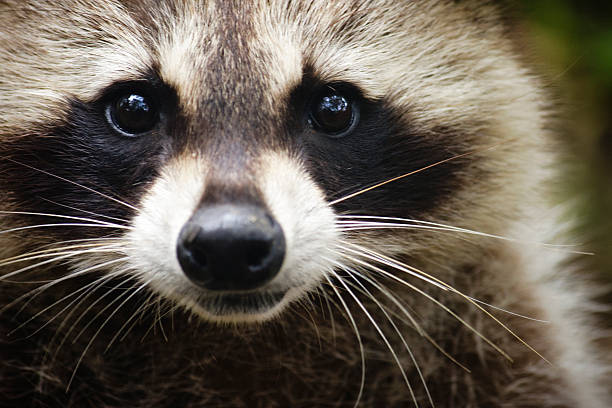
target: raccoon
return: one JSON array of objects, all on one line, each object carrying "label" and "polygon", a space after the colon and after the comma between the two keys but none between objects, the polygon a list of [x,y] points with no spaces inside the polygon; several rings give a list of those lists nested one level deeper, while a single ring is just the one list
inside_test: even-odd
[{"label": "raccoon", "polygon": [[605,382],[610,365],[593,343],[604,335],[591,317],[598,308],[590,299],[595,292],[570,266],[574,248],[558,245],[564,226],[549,198],[557,161],[553,140],[554,106],[517,46],[504,11],[491,1],[420,0],[283,1],[171,0],[0,0],[0,406],[55,407],[578,407],[603,408],[611,406]]}]

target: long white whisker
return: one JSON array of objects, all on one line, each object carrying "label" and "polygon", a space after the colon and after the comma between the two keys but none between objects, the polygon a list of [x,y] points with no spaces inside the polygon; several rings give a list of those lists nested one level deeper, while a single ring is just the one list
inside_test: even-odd
[{"label": "long white whisker", "polygon": [[121,224],[113,223],[106,221],[85,217],[72,216],[60,214],[48,213],[33,212],[15,211],[0,211],[0,214],[15,215],[25,215],[47,217],[53,218],[57,218],[80,221],[93,223],[110,226],[115,226],[119,228],[132,229],[131,227]]},{"label": "long white whisker", "polygon": [[[154,306],[154,303],[147,300],[147,302],[145,302],[144,307],[140,310],[139,314],[139,318],[134,320],[130,326],[121,337],[118,342],[121,342],[125,340],[131,331],[139,321],[142,322],[145,312],[149,309]],[[180,307],[180,305],[176,304],[178,305],[173,306],[173,309]]]},{"label": "long white whisker", "polygon": [[[415,270],[403,267],[400,265],[388,265],[393,266],[402,271],[443,290],[446,291],[450,290],[449,286],[443,283],[432,277]],[[375,261],[382,263],[387,264],[384,259],[378,256],[364,252],[364,251],[368,251],[364,248],[362,250],[360,246],[348,243],[350,245],[360,249],[356,250],[342,245],[338,245],[339,249],[350,252],[356,255],[362,256]]]},{"label": "long white whisker", "polygon": [[[449,291],[457,294],[465,299],[485,314],[499,325],[527,348],[537,355],[544,361],[550,364],[553,364],[519,336],[505,324],[475,301],[465,294],[446,283],[418,269],[391,259],[383,255],[367,249],[355,244],[349,244],[352,246],[358,248],[362,251],[372,254],[383,263],[401,271],[405,269],[410,269],[426,276],[434,280],[447,287]],[[394,275],[382,270],[384,274],[386,274],[394,279],[398,279]],[[490,345],[494,345],[488,341],[487,341]],[[486,342],[486,338],[482,337]],[[508,356],[504,352],[503,355]],[[475,333],[479,333],[476,330]]]},{"label": "long white whisker", "polygon": [[138,211],[137,208],[121,200],[115,198],[91,188],[70,180],[65,178],[35,167],[9,158],[3,158],[3,159],[47,175],[66,182],[70,184],[75,185],[86,190],[105,198],[136,211]]},{"label": "long white whisker", "polygon": [[[176,304],[163,314],[158,316],[156,316],[154,320],[150,326],[144,334],[141,339],[142,343],[151,331],[154,331],[156,325],[158,321],[157,319],[161,319],[167,315],[174,312],[174,311],[180,307],[180,304]],[[156,305],[156,303],[152,303],[151,306],[152,307]]]},{"label": "long white whisker", "polygon": [[48,202],[61,207],[70,209],[76,211],[92,215],[96,217],[107,219],[120,222],[126,224],[130,221],[120,218],[110,216],[96,213],[95,212],[82,209],[57,202],[43,197],[38,197],[41,199]]},{"label": "long white whisker", "polygon": [[[114,315],[133,297],[146,287],[150,283],[150,279],[141,285],[137,288],[133,289],[133,292],[122,301],[117,307],[100,326],[94,334],[86,346],[84,350],[79,358],[68,383],[66,388],[66,392],[68,392],[73,381],[77,371],[84,357],[88,350],[91,346],[98,335]],[[110,304],[112,304],[117,300],[123,298],[127,293],[121,295]]]},{"label": "long white whisker", "polygon": [[[404,228],[413,229],[424,229],[463,233],[469,235],[480,236],[525,245],[533,245],[540,246],[555,250],[563,250],[568,253],[582,255],[594,255],[593,253],[580,251],[566,250],[566,248],[578,247],[581,244],[557,244],[545,243],[534,241],[526,241],[515,238],[497,235],[449,225],[434,222],[394,217],[368,216],[361,215],[349,216],[341,216],[337,223],[342,229],[347,230],[392,229],[400,229]],[[371,219],[377,220],[376,222],[370,221],[359,221]]]},{"label": "long white whisker", "polygon": [[[402,179],[421,172],[434,167],[469,155],[478,152],[476,151],[472,151],[465,153],[461,154],[450,157],[420,168],[416,170],[397,176],[376,184],[362,189],[356,192],[347,195],[341,198],[331,201],[330,204],[332,206],[370,191],[388,184]],[[498,146],[496,145],[483,150],[488,150],[492,148]]]},{"label": "long white whisker", "polygon": [[469,296],[465,295],[468,299],[480,304],[496,310],[510,315],[518,317],[523,319],[546,324],[550,323],[550,321],[539,319],[524,315],[514,312],[502,308],[485,302],[476,298]]},{"label": "long white whisker", "polygon": [[[117,277],[122,275],[123,271],[116,271],[116,272],[103,276],[93,282],[94,286],[86,285],[91,287],[71,303],[78,302],[65,317],[61,324],[57,327],[56,333],[51,342],[53,342],[72,316],[88,298],[94,294],[97,290],[108,282]],[[83,316],[83,314],[81,314],[75,323],[72,324],[59,343],[53,356],[54,359],[71,333],[76,327],[78,323]],[[119,286],[131,279],[129,277],[117,285]],[[112,293],[112,290],[108,291]]]},{"label": "long white whisker", "polygon": [[37,250],[43,250],[43,248],[52,249],[62,248],[58,245],[68,244],[79,243],[86,243],[93,242],[91,243],[100,242],[106,242],[111,241],[117,243],[121,243],[122,239],[117,237],[109,236],[103,236],[95,238],[86,238],[57,241],[52,242],[39,246]]},{"label": "long white whisker", "polygon": [[91,227],[102,228],[125,229],[132,229],[129,227],[109,224],[93,223],[88,224],[86,223],[51,223],[47,224],[40,224],[14,228],[6,230],[0,231],[0,234],[6,234],[14,232],[27,230],[39,228],[54,227]]},{"label": "long white whisker", "polygon": [[[547,321],[538,319],[517,313],[495,306],[462,293],[450,285],[426,273],[408,265],[403,264],[397,261],[363,247],[353,244],[347,243],[360,249],[357,251],[350,251],[352,252],[392,267],[403,272],[410,271],[424,275],[438,282],[446,287],[448,291],[454,292],[472,301],[492,308],[499,311],[528,320],[544,323],[550,323]],[[372,256],[368,256],[363,253],[369,253]]]},{"label": "long white whisker", "polygon": [[[376,298],[357,278],[354,274],[359,273],[356,271],[352,271],[347,268],[343,270],[351,276],[356,284],[357,285],[349,283],[350,285],[372,300],[379,308],[391,325],[403,344],[411,359],[427,394],[430,403],[433,408],[435,406],[426,382],[413,352],[399,328],[382,303],[376,299]],[[392,300],[394,297],[389,294],[385,295]],[[381,290],[384,294],[384,292],[380,286],[377,289]],[[412,316],[408,315],[410,320],[412,320]],[[359,277],[363,277],[360,273]]]},{"label": "long white whisker", "polygon": [[[36,251],[5,259],[0,262],[0,267],[18,263],[25,262],[37,259],[52,257],[75,253],[81,253],[90,249],[113,248],[106,243],[99,242],[101,243],[96,243],[75,245]],[[116,246],[120,248],[120,245]]]},{"label": "long white whisker", "polygon": [[[66,306],[52,317],[45,322],[42,326],[26,337],[27,338],[31,338],[50,324],[82,297],[88,293],[88,289],[111,278],[107,276],[104,276],[76,290],[56,301],[50,305],[44,308],[32,316],[9,333],[11,335],[24,326],[57,305],[74,296],[80,293],[82,293],[74,299]],[[109,265],[100,265],[101,268]]]},{"label": "long white whisker", "polygon": [[[394,303],[409,320],[408,324],[412,325],[418,333],[419,335],[423,336],[425,333],[420,324],[416,321],[412,315],[400,301],[388,290],[382,287],[374,278],[369,276],[354,269],[348,270],[346,265],[343,265],[342,263],[326,258],[330,262],[337,266],[336,267],[341,269],[348,273],[356,273],[363,279],[375,287],[386,297]],[[342,252],[336,252],[338,255],[343,256]]]},{"label": "long white whisker", "polygon": [[[131,276],[128,276],[113,287],[111,288],[89,305],[72,324],[69,330],[65,334],[60,346],[61,346],[80,322],[93,307],[118,288],[128,282],[135,278]],[[118,270],[99,279],[100,283],[97,287],[102,287],[107,282],[117,277],[124,275],[126,271]],[[73,310],[76,311],[84,301],[85,301],[96,291],[91,291],[88,295],[81,299]],[[123,261],[127,259],[126,257],[116,261]],[[91,320],[88,324],[91,324]]]},{"label": "long white whisker", "polygon": [[145,300],[142,305],[137,308],[137,309],[126,321],[117,331],[117,332],[113,337],[107,346],[104,352],[105,353],[108,351],[123,331],[128,325],[134,319],[148,308],[152,307],[153,304],[149,301],[156,295],[153,291]]},{"label": "long white whisker", "polygon": [[[104,246],[99,248],[94,248],[78,251],[67,251],[64,255],[58,256],[19,269],[0,276],[0,282],[17,275],[25,272],[42,266],[60,261],[65,259],[79,255],[91,253],[113,252],[117,252],[115,247],[111,247],[105,248]],[[5,309],[4,308],[0,310],[0,312]]]},{"label": "long white whisker", "polygon": [[[389,292],[391,291],[385,289],[372,278],[362,274],[359,276],[367,281],[379,290],[384,295],[400,308],[400,309],[410,320],[409,324],[415,324],[414,318],[410,315],[403,304],[394,296]],[[471,370],[461,363],[448,352],[441,347],[428,333],[424,331],[421,327],[417,326],[416,328],[420,335],[430,342],[438,351],[455,364],[469,374]]]},{"label": "long white whisker", "polygon": [[2,313],[24,299],[29,297],[28,301],[23,305],[17,313],[17,315],[31,302],[40,294],[51,287],[66,281],[83,275],[87,273],[92,272],[117,262],[124,261],[126,258],[112,260],[105,263],[95,265],[69,274],[60,278],[53,280],[22,295],[0,309],[0,313]]},{"label": "long white whisker", "polygon": [[353,262],[357,263],[373,271],[375,271],[396,281],[408,287],[431,301],[441,308],[456,319],[471,331],[493,348],[505,358],[511,362],[514,360],[504,351],[498,346],[467,322],[446,306],[432,296],[417,287],[402,279],[390,273],[367,262],[348,255],[343,255]]},{"label": "long white whisker", "polygon": [[[316,287],[316,292],[320,302],[321,309],[324,310],[326,309],[329,314],[330,320],[330,324],[332,333],[332,337],[335,342],[336,336],[336,327],[332,309],[329,297],[320,287]],[[323,305],[323,301],[325,302],[325,306]]]},{"label": "long white whisker", "polygon": [[306,297],[298,300],[296,304],[302,307],[300,308],[294,308],[291,310],[293,314],[305,320],[312,326],[316,336],[320,350],[323,350],[322,343],[322,338],[320,330],[312,313],[310,309],[316,309],[316,306],[311,297]]},{"label": "long white whisker", "polygon": [[[388,299],[393,302],[408,319],[406,322],[402,317],[394,313],[393,314],[406,324],[414,327],[420,335],[426,339],[439,351],[452,362],[468,373],[471,373],[471,370],[457,360],[445,350],[430,336],[425,332],[412,315],[390,290],[385,288],[374,278],[363,273],[359,273],[360,278],[364,280],[373,286],[383,294]],[[346,270],[347,267],[335,261],[329,260],[331,262]],[[337,253],[342,256],[344,254]],[[353,271],[358,273],[358,271],[354,270]]]},{"label": "long white whisker", "polygon": [[[365,352],[362,339],[356,322],[345,301],[336,287],[330,279],[328,275],[325,275],[325,279],[334,292],[341,303],[344,309],[356,335],[357,340],[359,344],[360,349],[361,365],[361,379],[360,386],[357,398],[355,403],[354,408],[358,407],[363,395],[365,388],[366,369]],[[330,272],[333,273],[333,270]]]},{"label": "long white whisker", "polygon": [[418,408],[418,403],[406,373],[397,354],[379,326],[363,304],[339,275],[333,271],[330,273],[332,273],[353,299],[366,316],[378,334],[381,339],[389,350],[400,370],[403,378],[409,390],[415,404],[415,407]]},{"label": "long white whisker", "polygon": [[[119,247],[125,244],[122,239],[115,237],[100,237],[98,238],[88,238],[57,241],[42,245],[31,251],[14,256],[0,259],[0,266],[2,266],[13,260],[19,260],[23,258],[40,254],[49,253],[55,251],[62,251],[71,249],[88,248],[107,245],[109,247],[115,245]],[[74,244],[72,245],[66,245],[68,244]]]},{"label": "long white whisker", "polygon": [[165,330],[163,326],[163,321],[162,321],[164,314],[161,313],[161,297],[158,297],[156,303],[157,307],[156,308],[156,312],[157,316],[156,321],[159,325],[161,334],[166,342],[168,341],[168,338],[165,332]]},{"label": "long white whisker", "polygon": [[[129,276],[123,280],[106,292],[101,296],[93,302],[84,310],[73,324],[73,327],[77,327],[80,321],[98,304],[115,291],[119,290],[121,286],[132,280],[136,278],[133,276]],[[72,344],[75,344],[78,340],[86,331],[93,323],[98,317],[115,304],[115,302],[119,301],[123,295],[122,294],[110,302],[104,307],[91,319],[81,329],[72,340]],[[128,289],[124,290],[125,293],[134,288],[136,286],[134,285]],[[68,336],[71,331],[70,331],[65,335]]]}]

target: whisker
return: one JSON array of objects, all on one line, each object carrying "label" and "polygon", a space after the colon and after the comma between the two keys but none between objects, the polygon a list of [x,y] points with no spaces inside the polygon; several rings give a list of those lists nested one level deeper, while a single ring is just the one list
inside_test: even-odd
[{"label": "whisker", "polygon": [[[411,269],[428,277],[435,280],[441,284],[446,286],[448,290],[461,296],[493,320],[522,344],[538,356],[544,361],[551,364],[549,360],[527,343],[505,324],[468,296],[450,285],[418,269],[391,259],[383,255],[354,244],[349,243],[349,245],[359,248],[363,251],[373,254],[376,260],[401,271],[405,269]],[[394,275],[378,268],[377,268],[393,279],[398,279]],[[494,344],[484,337],[480,337],[492,346]],[[505,356],[512,361],[506,353],[501,353]],[[495,346],[496,350],[500,351],[502,350]],[[430,298],[438,303],[439,303],[436,299]],[[479,332],[473,331],[477,334]]]},{"label": "whisker", "polygon": [[159,325],[162,336],[166,342],[168,342],[168,338],[165,332],[165,330],[163,326],[163,322],[162,320],[164,315],[162,315],[161,310],[161,297],[158,297],[156,303],[157,306],[156,311],[157,317],[156,321]]},{"label": "whisker", "polygon": [[59,241],[54,241],[46,244],[40,245],[35,249],[33,251],[24,253],[10,258],[5,258],[4,260],[0,260],[0,262],[6,260],[18,258],[22,256],[27,256],[36,253],[40,253],[52,251],[57,250],[62,250],[65,248],[61,245],[70,244],[76,244],[74,245],[76,248],[78,243],[88,244],[91,243],[108,243],[110,242],[109,246],[113,244],[117,244],[119,246],[123,245],[124,240],[118,237],[106,236],[107,237],[87,238],[75,239]]},{"label": "whisker", "polygon": [[11,162],[39,172],[55,178],[77,186],[100,196],[127,207],[138,212],[137,208],[121,200],[115,198],[91,188],[78,183],[57,175],[51,173],[46,171],[18,161],[5,157],[3,159]]},{"label": "whisker", "polygon": [[[44,324],[32,333],[25,337],[26,339],[31,338],[41,331],[59,317],[62,313],[68,309],[76,302],[88,293],[92,293],[88,289],[93,287],[100,283],[102,283],[111,277],[105,276],[94,281],[76,290],[56,301],[50,305],[44,308],[32,316],[27,320],[7,334],[11,335],[32,321],[57,305],[80,293],[82,293],[74,299],[66,306],[51,318],[47,320]],[[108,265],[103,265],[103,267]]]},{"label": "whisker", "polygon": [[538,319],[524,315],[504,309],[500,307],[487,303],[483,301],[470,296],[464,295],[469,299],[475,302],[488,307],[504,313],[524,319],[540,323],[546,324],[550,323],[550,321]]},{"label": "whisker", "polygon": [[[138,322],[142,322],[144,317],[145,312],[152,307],[153,307],[154,303],[149,303],[147,302],[145,306],[140,310],[138,319],[134,320],[130,326],[123,335],[119,338],[119,342],[121,342],[125,340],[131,331],[135,326]],[[173,310],[179,307],[181,305],[175,305],[174,307],[173,305]],[[141,342],[145,339],[141,338]]]},{"label": "whisker", "polygon": [[361,265],[371,270],[375,271],[404,285],[425,297],[441,308],[461,323],[480,338],[488,344],[500,354],[509,361],[513,363],[513,359],[509,355],[493,342],[471,325],[468,323],[445,305],[427,293],[406,281],[388,272],[369,263],[354,257],[349,256],[345,254],[344,256],[348,259]]},{"label": "whisker", "polygon": [[409,320],[409,324],[413,326],[420,335],[424,336],[425,332],[411,314],[399,300],[389,291],[384,288],[373,279],[336,261],[329,260],[339,268],[346,272],[355,282],[359,287],[349,282],[350,285],[376,303],[396,332],[410,356],[414,364],[420,378],[424,386],[430,402],[433,407],[434,405],[433,401],[419,366],[411,349],[387,310],[369,290],[356,278],[355,274],[374,286],[378,290],[387,298],[395,304]]},{"label": "whisker", "polygon": [[[411,313],[407,310],[405,305],[400,302],[391,292],[391,291],[379,284],[377,280],[365,273],[361,273],[355,269],[348,270],[348,267],[340,262],[329,259],[329,262],[333,263],[336,267],[341,269],[350,274],[355,273],[359,275],[359,277],[365,280],[380,291],[384,295],[395,304],[408,319],[407,325],[408,324],[413,326],[419,335],[423,336],[425,333],[421,326],[414,318]],[[340,252],[336,252],[339,256],[345,256]]]},{"label": "whisker", "polygon": [[[450,287],[444,283],[433,277],[414,269],[405,267],[401,265],[388,265],[400,270],[432,285],[437,287],[442,290],[449,291]],[[339,249],[350,252],[354,254],[366,257],[369,259],[386,264],[385,260],[377,254],[373,254],[369,255],[368,250],[357,245],[346,242],[348,244],[355,247],[359,249],[359,250],[352,249],[342,245],[336,245]]]},{"label": "whisker", "polygon": [[[4,281],[8,278],[18,275],[30,270],[46,265],[60,261],[65,259],[79,255],[93,253],[113,252],[117,252],[117,248],[111,247],[105,247],[103,246],[99,248],[94,248],[77,251],[68,251],[61,255],[27,266],[0,276],[0,282]],[[0,310],[0,312],[5,309],[4,308]]]},{"label": "whisker", "polygon": [[[319,299],[321,308],[322,310],[326,309],[329,315],[330,319],[330,324],[332,333],[332,337],[335,342],[336,336],[336,328],[335,321],[331,305],[332,300],[330,300],[328,295],[319,287],[316,288],[316,293]],[[325,302],[325,306],[323,305],[323,301]],[[338,305],[335,306],[338,307]]]},{"label": "whisker", "polygon": [[296,301],[296,305],[301,307],[295,307],[291,309],[292,313],[307,322],[312,326],[319,346],[319,351],[323,350],[322,335],[319,327],[314,316],[311,311],[316,309],[316,306],[311,296],[307,296]]},{"label": "whisker", "polygon": [[[51,343],[55,340],[74,313],[79,309],[82,304],[100,288],[104,286],[106,283],[123,274],[123,271],[117,271],[104,276],[103,276],[96,280],[87,292],[83,293],[76,299],[72,302],[78,302],[65,317],[61,324],[58,327],[56,331],[56,335],[52,338]],[[64,335],[56,348],[55,352],[53,355],[52,360],[54,360],[70,335],[77,326],[79,322],[88,311],[89,310],[84,311],[70,327]],[[117,287],[129,281],[131,278],[128,278],[119,283]],[[104,296],[108,293],[113,291],[115,287],[105,293]]]},{"label": "whisker", "polygon": [[[359,391],[354,406],[354,408],[358,407],[363,395],[365,389],[366,367],[365,352],[362,339],[358,327],[354,318],[348,306],[343,298],[337,288],[330,279],[328,275],[325,275],[325,279],[336,295],[338,299],[341,303],[344,309],[352,327],[355,333],[357,340],[359,344],[361,361],[361,379]],[[335,275],[334,270],[330,270],[331,273]]]},{"label": "whisker", "polygon": [[[118,290],[121,286],[134,279],[131,275],[127,277],[108,290],[87,307],[72,324],[69,330],[65,334],[59,346],[63,345],[67,338],[69,337],[73,330],[77,328],[80,321],[99,303],[105,298],[116,290]],[[122,270],[118,270],[99,279],[100,283],[97,288],[102,287],[109,281],[126,273]],[[74,307],[73,311],[76,312],[83,302],[84,302],[96,291],[92,291],[86,296],[80,300],[78,304]],[[127,259],[127,257],[120,260],[122,261]],[[77,339],[75,337],[74,343]],[[88,324],[91,324],[91,320]]]},{"label": "whisker", "polygon": [[511,140],[506,141],[494,144],[482,149],[478,149],[449,157],[418,169],[386,180],[369,187],[367,187],[338,199],[331,201],[330,204],[332,206],[370,191],[390,183],[397,181],[426,170],[473,154],[480,153],[493,149],[505,143],[509,143]]},{"label": "whisker", "polygon": [[19,315],[35,298],[46,290],[65,281],[84,275],[87,273],[103,268],[113,263],[124,261],[126,258],[118,259],[95,265],[91,267],[83,269],[51,281],[32,290],[20,296],[0,309],[0,314],[26,298],[29,298],[27,302],[20,308],[16,315]]},{"label": "whisker", "polygon": [[[113,223],[106,221],[85,217],[71,216],[62,214],[46,213],[36,212],[14,211],[0,211],[0,214],[13,215],[25,215],[58,218],[72,220],[95,223],[101,225],[114,226],[119,228],[128,229],[133,229],[130,227],[125,225]],[[69,225],[67,224],[59,224],[62,225]]]},{"label": "whisker", "polygon": [[403,378],[408,388],[416,407],[418,408],[418,403],[406,373],[394,349],[380,327],[368,311],[363,304],[344,281],[335,271],[331,272],[340,283],[366,316],[378,334],[380,338],[385,344],[399,368]]},{"label": "whisker", "polygon": [[12,257],[3,259],[0,263],[0,267],[10,265],[16,263],[25,262],[37,259],[67,254],[82,251],[74,251],[81,249],[85,250],[88,248],[96,248],[111,247],[104,243],[93,243],[87,244],[74,245],[35,251],[22,254]]},{"label": "whisker", "polygon": [[[128,301],[142,290],[149,284],[151,280],[147,280],[137,288],[133,288],[133,292],[122,301],[117,307],[100,326],[89,341],[77,362],[66,388],[66,392],[68,392],[73,381],[75,377],[77,371],[85,355],[91,346],[98,335],[110,320]],[[126,292],[111,302],[111,304],[120,299],[130,292]],[[99,315],[98,315],[92,320],[95,320]]]},{"label": "whisker", "polygon": [[[412,271],[416,273],[420,273],[435,280],[446,287],[450,291],[457,293],[470,300],[508,314],[528,320],[543,323],[549,323],[548,321],[542,320],[527,316],[498,307],[462,293],[450,285],[426,273],[415,268],[397,261],[358,245],[347,243],[348,244],[357,247],[361,251],[371,254],[373,258],[369,258],[385,264],[399,270],[404,272],[408,271]],[[353,253],[359,253],[361,252],[353,251]],[[388,265],[387,261],[393,263]]]},{"label": "whisker", "polygon": [[[168,310],[154,320],[148,329],[144,334],[141,339],[141,342],[144,342],[145,338],[152,332],[150,331],[154,331],[155,325],[158,323],[157,318],[161,319],[167,315],[172,313],[176,310],[182,305],[178,304],[177,304],[173,306]],[[157,303],[152,303],[151,306],[152,307]],[[125,336],[121,338],[125,338]]]},{"label": "whisker", "polygon": [[[77,327],[79,323],[94,307],[105,299],[109,295],[118,290],[124,285],[130,281],[135,280],[135,276],[129,276],[111,288],[93,302],[82,312],[77,320],[73,323],[73,327]],[[78,340],[94,322],[97,318],[121,299],[125,293],[134,288],[136,284],[133,285],[133,286],[123,291],[121,295],[111,301],[104,307],[91,319],[85,324],[72,340],[72,344],[76,344]]]},{"label": "whisker", "polygon": [[58,206],[76,211],[89,214],[93,216],[120,222],[124,224],[130,223],[125,219],[110,216],[101,214],[71,206],[54,201],[43,197],[38,198],[42,200]]},{"label": "whisker", "polygon": [[[360,278],[364,280],[373,286],[383,294],[388,299],[393,302],[408,319],[408,321],[406,321],[395,313],[387,310],[387,313],[391,313],[407,325],[412,325],[419,335],[420,335],[430,342],[435,348],[456,365],[468,373],[471,373],[471,370],[457,360],[445,350],[430,336],[425,332],[412,315],[393,293],[389,289],[385,288],[374,278],[363,273],[353,270],[353,272],[358,273]],[[345,270],[346,266],[334,261],[329,260]],[[337,254],[341,255],[343,254],[339,253]]]},{"label": "whisker", "polygon": [[[405,338],[385,307],[357,278],[354,274],[359,274],[359,278],[364,276],[355,270],[349,270],[347,267],[342,269],[351,276],[356,285],[349,282],[351,286],[372,300],[379,308],[391,325],[402,342],[412,361],[425,390],[431,406],[435,407],[433,400],[424,377],[413,353]],[[384,294],[390,299],[394,299],[394,296],[388,293]],[[382,289],[379,285],[377,289],[378,289],[384,293],[383,287]],[[412,316],[408,314],[409,319],[413,320]],[[399,302],[395,298],[395,302]]]},{"label": "whisker", "polygon": [[129,227],[115,225],[95,223],[89,223],[91,224],[83,223],[50,223],[48,224],[42,224],[26,226],[22,227],[18,227],[6,230],[0,231],[0,234],[5,234],[14,232],[27,230],[39,228],[54,227],[93,227],[102,228],[125,229],[132,229]]},{"label": "whisker", "polygon": [[[575,251],[573,250],[567,251],[566,248],[578,247],[582,244],[557,244],[545,243],[534,241],[526,241],[515,238],[497,235],[444,224],[434,222],[393,217],[361,216],[357,215],[355,216],[339,216],[340,220],[337,223],[343,231],[359,230],[404,228],[411,229],[424,229],[457,232],[472,235],[496,239],[524,245],[535,245],[544,247],[555,250],[562,250],[565,252],[578,255],[595,255],[591,252]],[[362,219],[375,219],[379,222],[368,222],[358,221]]]},{"label": "whisker", "polygon": [[129,325],[131,321],[135,319],[138,315],[142,315],[145,310],[151,307],[154,304],[149,301],[156,295],[153,291],[145,300],[142,305],[137,308],[136,310],[117,331],[117,332],[113,337],[105,349],[104,353],[108,352],[108,351],[120,335],[123,330]]}]

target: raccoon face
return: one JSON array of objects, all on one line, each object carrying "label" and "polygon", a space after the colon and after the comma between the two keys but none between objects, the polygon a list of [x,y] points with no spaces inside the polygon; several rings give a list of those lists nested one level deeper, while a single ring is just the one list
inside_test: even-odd
[{"label": "raccoon face", "polygon": [[[524,170],[537,160],[537,151],[509,172],[512,152],[537,143],[525,140],[486,150],[525,133],[538,134],[542,121],[531,84],[506,51],[510,46],[498,30],[490,9],[479,11],[457,2],[367,2],[351,4],[260,2],[236,5],[228,2],[144,2],[140,4],[81,2],[60,6],[45,3],[30,7],[14,4],[22,10],[11,22],[0,12],[0,22],[11,27],[11,48],[2,49],[1,91],[7,98],[1,104],[0,142],[3,155],[0,184],[9,227],[30,228],[26,241],[32,247],[77,240],[91,244],[93,248],[68,257],[74,276],[93,274],[139,281],[138,290],[153,292],[210,321],[247,322],[269,320],[291,304],[352,268],[367,267],[399,252],[417,258],[424,251],[464,258],[466,251],[453,240],[440,240],[434,229],[477,228],[484,222],[495,233],[495,213],[529,190]],[[463,24],[477,15],[482,24]],[[517,108],[529,118],[514,116]],[[475,45],[465,50],[465,40]],[[495,91],[507,84],[504,94]]]}]

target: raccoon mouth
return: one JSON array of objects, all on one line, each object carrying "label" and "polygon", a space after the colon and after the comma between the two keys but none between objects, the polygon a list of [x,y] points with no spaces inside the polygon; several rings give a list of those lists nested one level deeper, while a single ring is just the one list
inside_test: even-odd
[{"label": "raccoon mouth", "polygon": [[250,293],[240,294],[230,293],[217,295],[200,299],[199,304],[206,312],[214,316],[222,317],[223,316],[250,315],[256,315],[268,312],[280,303],[284,298],[287,292],[279,292],[277,293]]}]

